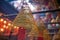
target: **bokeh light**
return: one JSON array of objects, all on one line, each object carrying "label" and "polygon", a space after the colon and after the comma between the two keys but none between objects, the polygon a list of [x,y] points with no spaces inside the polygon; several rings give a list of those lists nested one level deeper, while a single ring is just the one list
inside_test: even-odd
[{"label": "bokeh light", "polygon": [[0,30],[2,32],[4,32],[4,29],[2,27]]}]

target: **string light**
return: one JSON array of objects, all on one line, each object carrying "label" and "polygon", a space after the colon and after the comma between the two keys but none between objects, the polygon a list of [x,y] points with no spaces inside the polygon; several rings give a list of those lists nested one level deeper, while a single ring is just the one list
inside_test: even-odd
[{"label": "string light", "polygon": [[4,30],[2,27],[1,29],[0,29],[2,33]]},{"label": "string light", "polygon": [[12,23],[8,23],[8,26],[12,25],[10,24]]},{"label": "string light", "polygon": [[15,25],[14,28],[17,28]]},{"label": "string light", "polygon": [[4,28],[6,28],[6,25],[3,25]]},{"label": "string light", "polygon": [[3,19],[0,20],[3,21]]},{"label": "string light", "polygon": [[19,29],[19,27],[16,28]]},{"label": "string light", "polygon": [[8,22],[4,21],[4,25],[5,24]]}]

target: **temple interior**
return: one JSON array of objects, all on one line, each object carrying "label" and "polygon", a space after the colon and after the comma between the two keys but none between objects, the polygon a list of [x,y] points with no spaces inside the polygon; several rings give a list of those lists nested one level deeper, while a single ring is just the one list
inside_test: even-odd
[{"label": "temple interior", "polygon": [[0,0],[0,40],[60,40],[60,1],[58,0]]}]

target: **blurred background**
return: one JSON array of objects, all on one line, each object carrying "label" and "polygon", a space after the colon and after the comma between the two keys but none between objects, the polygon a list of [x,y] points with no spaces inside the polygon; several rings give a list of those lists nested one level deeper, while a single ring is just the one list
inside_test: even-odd
[{"label": "blurred background", "polygon": [[[46,29],[49,31],[49,35],[51,35],[52,39],[51,40],[53,40],[54,35],[56,35],[59,31],[60,30],[60,1],[59,0],[25,0],[27,3],[31,11],[34,18],[34,19],[36,22],[39,28],[43,28],[43,27],[40,27],[40,22],[42,21],[44,24]],[[18,13],[19,13],[22,7],[23,3],[24,0],[0,0],[0,21],[3,21],[3,22],[0,22],[0,25],[1,27],[0,27],[0,31],[4,31],[4,29],[1,29],[3,25],[5,27],[4,25],[3,22],[6,22],[7,21],[7,24],[6,25],[8,25],[10,27],[9,25],[12,24],[13,21],[13,22],[17,15],[18,15]],[[10,39],[8,37],[6,37],[7,39]],[[8,32],[9,35],[11,35],[9,34],[10,32]],[[16,40],[16,39],[13,39],[13,40]],[[11,31],[10,29],[9,31]],[[16,36],[14,36],[16,38]],[[11,23],[9,24],[9,23]],[[17,27],[18,28],[18,27]],[[6,29],[5,29],[6,30]],[[8,29],[7,30],[8,30]],[[2,32],[1,32],[2,33]],[[4,34],[4,33],[3,33]],[[10,37],[10,36],[9,36]],[[5,38],[5,37],[4,37]],[[12,40],[12,39],[11,39]]]}]

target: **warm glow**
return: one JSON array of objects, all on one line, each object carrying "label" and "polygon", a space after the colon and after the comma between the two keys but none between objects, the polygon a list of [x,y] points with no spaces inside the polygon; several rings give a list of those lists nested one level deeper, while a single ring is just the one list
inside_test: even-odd
[{"label": "warm glow", "polygon": [[16,28],[19,29],[19,27]]},{"label": "warm glow", "polygon": [[14,28],[17,28],[15,25]]},{"label": "warm glow", "polygon": [[0,30],[3,32],[4,30],[2,27]]},{"label": "warm glow", "polygon": [[4,28],[6,28],[6,25],[3,25]]},{"label": "warm glow", "polygon": [[8,26],[12,25],[10,24],[12,23],[8,23]]},{"label": "warm glow", "polygon": [[3,21],[3,19],[0,20]]},{"label": "warm glow", "polygon": [[5,24],[8,22],[4,21],[4,25]]}]

